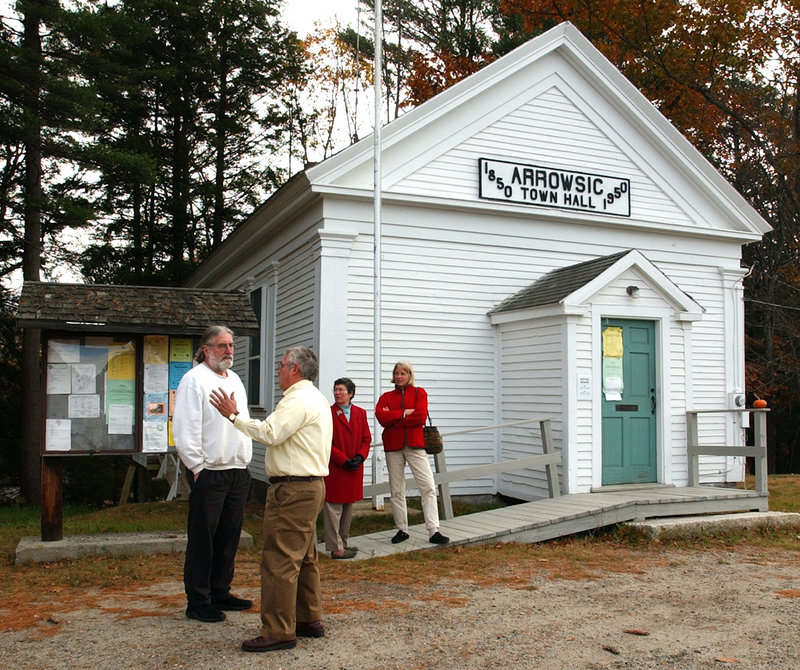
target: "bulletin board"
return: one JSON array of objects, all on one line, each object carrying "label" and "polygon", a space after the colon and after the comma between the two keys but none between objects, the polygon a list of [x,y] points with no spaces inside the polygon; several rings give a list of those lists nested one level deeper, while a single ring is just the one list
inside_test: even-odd
[{"label": "bulletin board", "polygon": [[196,339],[158,334],[142,335],[77,336],[71,333],[66,335],[50,334],[44,340],[44,430],[43,453],[50,455],[84,455],[88,453],[118,454],[167,452],[174,446],[171,429],[175,392],[182,377],[191,368]]}]

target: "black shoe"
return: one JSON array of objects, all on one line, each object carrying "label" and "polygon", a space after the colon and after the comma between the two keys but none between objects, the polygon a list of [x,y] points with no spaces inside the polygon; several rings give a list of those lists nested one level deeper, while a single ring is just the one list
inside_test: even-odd
[{"label": "black shoe", "polygon": [[450,538],[444,536],[437,530],[429,539],[430,542],[436,544],[446,544],[450,542]]},{"label": "black shoe", "polygon": [[357,551],[355,548],[349,547],[344,549],[342,555],[338,555],[331,551],[331,559],[348,559],[352,558],[356,555]]},{"label": "black shoe", "polygon": [[219,610],[234,611],[241,611],[250,609],[253,604],[252,600],[238,598],[229,593],[224,599],[213,601],[211,604]]},{"label": "black shoe", "polygon": [[190,606],[186,608],[186,617],[204,622],[218,622],[226,620],[226,614],[216,607],[210,604],[203,604],[194,607]]},{"label": "black shoe", "polygon": [[410,537],[408,533],[402,530],[398,530],[396,534],[391,541],[393,544],[397,544],[407,540]]}]

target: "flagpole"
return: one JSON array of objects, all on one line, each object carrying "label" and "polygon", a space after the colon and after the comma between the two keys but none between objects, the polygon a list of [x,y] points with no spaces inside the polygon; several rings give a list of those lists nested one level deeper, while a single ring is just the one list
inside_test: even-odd
[{"label": "flagpole", "polygon": [[[374,377],[373,381],[374,395],[376,404],[381,392],[382,359],[381,342],[381,204],[381,184],[382,180],[381,159],[382,70],[382,0],[375,0],[374,53],[374,118],[373,149],[374,157],[373,166],[374,244],[373,257],[374,265],[373,288],[373,327]],[[373,451],[372,468],[372,482],[377,483],[383,481],[383,452],[376,447]],[[373,496],[373,507],[378,510],[382,510],[384,506],[384,495]],[[374,439],[377,440],[380,428],[377,419],[374,419]]]}]

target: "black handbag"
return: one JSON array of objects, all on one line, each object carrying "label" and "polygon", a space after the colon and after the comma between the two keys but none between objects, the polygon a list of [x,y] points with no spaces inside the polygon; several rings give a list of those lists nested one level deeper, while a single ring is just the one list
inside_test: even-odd
[{"label": "black handbag", "polygon": [[423,429],[425,448],[426,454],[437,454],[442,452],[443,448],[443,444],[441,435],[437,427],[432,425],[431,419],[428,412],[428,425],[424,425]]}]

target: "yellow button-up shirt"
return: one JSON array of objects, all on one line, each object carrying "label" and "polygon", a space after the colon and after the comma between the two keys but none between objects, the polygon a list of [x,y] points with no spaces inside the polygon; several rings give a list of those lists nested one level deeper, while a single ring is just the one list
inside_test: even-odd
[{"label": "yellow button-up shirt", "polygon": [[236,417],[234,421],[236,428],[268,447],[265,456],[265,472],[268,477],[289,476],[327,476],[332,440],[332,417],[329,403],[323,394],[308,380],[300,380],[284,391],[284,396],[270,415],[264,421]]}]

